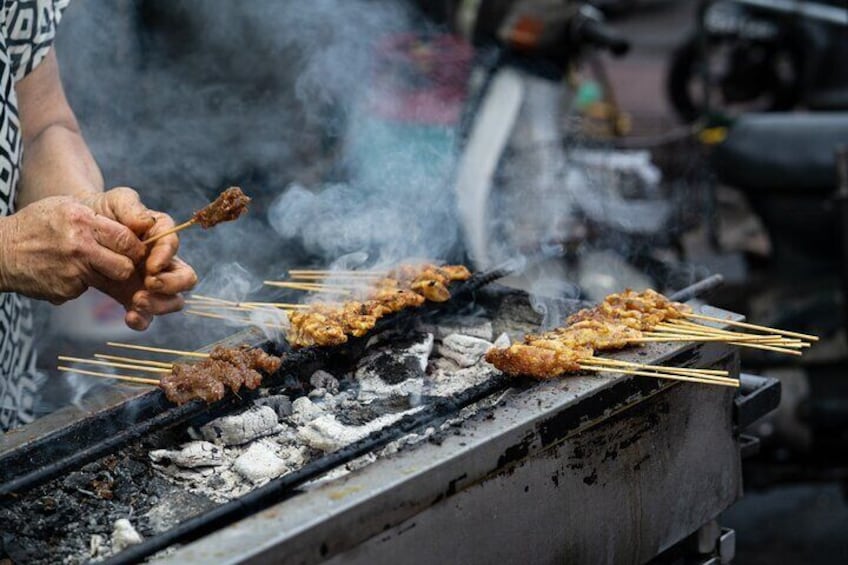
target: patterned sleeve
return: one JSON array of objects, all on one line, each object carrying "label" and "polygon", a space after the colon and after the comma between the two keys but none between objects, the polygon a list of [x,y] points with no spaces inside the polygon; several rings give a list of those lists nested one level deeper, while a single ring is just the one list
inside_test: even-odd
[{"label": "patterned sleeve", "polygon": [[6,15],[7,49],[11,59],[12,71],[16,82],[21,80],[35,68],[48,53],[63,13],[70,0],[4,0]]}]

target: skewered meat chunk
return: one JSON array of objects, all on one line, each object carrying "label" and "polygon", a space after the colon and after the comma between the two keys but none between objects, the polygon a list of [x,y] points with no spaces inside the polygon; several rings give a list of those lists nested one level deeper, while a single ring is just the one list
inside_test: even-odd
[{"label": "skewered meat chunk", "polygon": [[487,361],[505,373],[512,375],[523,375],[543,380],[553,378],[567,372],[580,371],[579,359],[591,356],[591,349],[587,348],[577,349],[570,349],[563,347],[557,347],[552,343],[547,347],[542,347],[543,343],[537,344],[514,344],[507,348],[494,348],[488,351],[485,357]]},{"label": "skewered meat chunk", "polygon": [[201,399],[209,403],[224,399],[227,387],[236,394],[243,386],[251,390],[255,389],[261,384],[262,376],[261,371],[267,374],[272,374],[280,368],[281,358],[269,354],[258,348],[241,347],[237,348],[227,348],[218,346],[211,351],[209,357],[192,364],[175,363],[172,372],[161,379],[160,386],[169,400],[177,404],[182,404],[195,399]]},{"label": "skewered meat chunk", "polygon": [[435,302],[445,302],[449,300],[451,296],[450,292],[446,286],[441,281],[433,279],[428,280],[421,280],[413,282],[410,286],[411,290],[412,290],[426,298],[428,300]]},{"label": "skewered meat chunk", "polygon": [[[593,320],[583,320],[562,328],[558,328],[539,337],[543,339],[549,338],[572,344],[576,346],[590,346],[596,350],[603,350],[620,349],[629,345],[642,336],[642,332],[623,324]],[[533,341],[535,336],[528,336],[528,341]]]},{"label": "skewered meat chunk", "polygon": [[451,295],[448,285],[454,281],[465,280],[472,275],[465,266],[437,266],[429,264],[416,265],[402,265],[389,272],[388,276],[378,279],[361,292],[361,299],[338,304],[316,303],[308,309],[290,314],[290,329],[287,335],[289,343],[294,347],[339,345],[346,342],[350,336],[359,337],[363,336],[374,327],[380,318],[405,309],[419,307],[427,301],[444,302],[450,299]]},{"label": "skewered meat chunk", "polygon": [[493,349],[488,352],[486,359],[505,373],[513,375],[525,375],[543,379],[579,369],[579,359],[591,357],[594,351],[620,349],[636,343],[643,336],[642,332],[651,330],[664,320],[681,318],[691,310],[688,306],[671,301],[661,294],[649,289],[640,293],[628,289],[621,293],[608,295],[597,307],[582,310],[569,317],[565,326],[540,334],[525,336],[523,344],[514,345],[505,349]]},{"label": "skewered meat chunk", "polygon": [[233,186],[228,188],[223,192],[210,204],[195,213],[192,218],[196,223],[199,223],[205,230],[220,223],[234,220],[241,216],[247,209],[251,199],[242,192],[241,188]]},{"label": "skewered meat chunk", "polygon": [[647,331],[654,328],[658,324],[666,320],[683,318],[687,312],[691,312],[691,308],[685,305],[671,301],[661,294],[649,289],[639,293],[628,289],[621,293],[609,295],[596,307],[579,311],[567,319],[567,324],[574,324],[581,321],[590,320],[605,322],[615,322],[637,330]]}]

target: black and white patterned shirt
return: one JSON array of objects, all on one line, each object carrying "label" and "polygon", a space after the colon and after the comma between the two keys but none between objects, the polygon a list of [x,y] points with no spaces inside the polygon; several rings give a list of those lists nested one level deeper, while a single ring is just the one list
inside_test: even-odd
[{"label": "black and white patterned shirt", "polygon": [[[21,128],[14,85],[35,68],[48,53],[63,11],[70,0],[1,0],[3,5],[0,14],[0,216],[11,215],[15,210],[15,200],[22,154]],[[16,294],[0,293],[0,432],[33,419],[33,406],[38,384],[33,336],[32,313],[28,299]]]}]

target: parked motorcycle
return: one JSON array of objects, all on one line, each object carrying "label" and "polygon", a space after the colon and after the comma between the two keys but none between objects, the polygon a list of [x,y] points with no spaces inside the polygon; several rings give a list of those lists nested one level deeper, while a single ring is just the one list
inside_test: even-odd
[{"label": "parked motorcycle", "polygon": [[714,147],[711,161],[719,182],[744,194],[768,233],[772,245],[768,262],[750,265],[751,272],[746,285],[733,289],[733,296],[724,296],[761,322],[777,327],[790,327],[822,337],[800,360],[768,355],[749,355],[742,359],[745,367],[782,380],[783,398],[775,416],[760,425],[758,431],[764,450],[747,464],[748,484],[764,486],[786,481],[839,480],[848,486],[848,442],[845,432],[848,421],[848,389],[845,378],[848,367],[848,193],[848,112],[824,113],[763,113],[742,115],[728,127],[725,139]]},{"label": "parked motorcycle", "polygon": [[828,111],[848,108],[848,68],[843,63],[848,53],[848,11],[842,1],[736,0],[701,0],[697,14],[696,29],[673,54],[667,76],[667,95],[679,117],[687,123],[712,114],[733,116],[752,111],[783,111],[795,108]]},{"label": "parked motorcycle", "polygon": [[462,132],[460,157],[455,178],[455,188],[467,251],[473,263],[483,269],[516,255],[533,251],[547,242],[564,244],[570,253],[552,277],[572,281],[587,298],[594,298],[625,286],[653,286],[657,283],[632,261],[639,251],[674,233],[667,229],[673,216],[673,205],[659,193],[658,174],[647,152],[619,152],[586,136],[584,116],[578,116],[579,87],[573,74],[597,50],[607,50],[618,56],[627,52],[630,44],[604,23],[603,14],[586,2],[538,0],[514,2],[483,2],[475,13],[458,13],[457,28],[474,43],[478,55]]}]

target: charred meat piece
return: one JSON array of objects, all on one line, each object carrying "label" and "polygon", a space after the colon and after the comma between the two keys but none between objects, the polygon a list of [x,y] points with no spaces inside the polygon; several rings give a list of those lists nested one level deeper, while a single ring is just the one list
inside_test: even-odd
[{"label": "charred meat piece", "polygon": [[199,224],[205,229],[212,227],[220,223],[234,220],[241,216],[247,209],[251,199],[242,192],[241,188],[233,186],[228,188],[217,197],[216,200],[200,210],[194,213],[192,219]]},{"label": "charred meat piece", "polygon": [[260,371],[266,374],[272,374],[280,368],[281,358],[269,354],[258,348],[241,347],[229,348],[219,346],[210,351],[210,356],[196,363],[175,363],[171,373],[161,379],[160,386],[169,400],[179,405],[195,399],[201,399],[210,404],[225,397],[227,387],[236,394],[243,386],[251,390],[255,389],[261,384],[262,378]]}]

